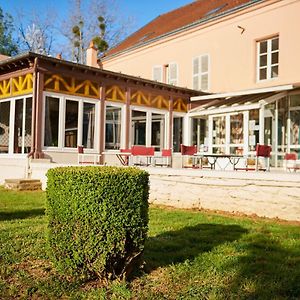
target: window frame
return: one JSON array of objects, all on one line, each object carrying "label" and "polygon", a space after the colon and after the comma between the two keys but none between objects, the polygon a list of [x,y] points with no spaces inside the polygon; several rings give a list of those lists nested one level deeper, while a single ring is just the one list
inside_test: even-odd
[{"label": "window frame", "polygon": [[[169,64],[168,62],[168,66],[167,71],[168,71],[167,78],[167,84],[171,85],[178,86],[179,80],[179,68],[177,63],[175,62],[170,62]],[[172,81],[170,77],[171,74],[171,66],[176,66],[176,80],[172,79]]]},{"label": "window frame", "polygon": [[[256,80],[257,82],[261,82],[275,80],[279,77],[279,56],[280,44],[279,34],[277,34],[270,37],[262,39],[256,41],[256,57],[257,55],[256,61],[257,59],[256,66]],[[267,42],[267,52],[260,53],[260,46],[262,42]],[[260,66],[261,58],[262,55],[267,55],[267,60],[266,65],[262,66]],[[278,39],[278,49],[276,50],[272,50],[272,41],[276,39]],[[278,62],[274,64],[272,64],[272,54],[274,53],[278,53]],[[266,78],[264,79],[260,79],[260,70],[262,69],[266,69]],[[276,67],[276,65],[278,69],[278,73],[276,77],[272,77],[272,67]]]},{"label": "window frame", "polygon": [[[57,93],[49,92],[44,92],[43,94],[42,131],[42,149],[45,151],[53,152],[57,151],[62,152],[77,152],[77,148],[65,147],[64,143],[65,139],[65,125],[66,103],[67,100],[74,101],[78,101],[78,130],[77,145],[82,144],[83,132],[83,111],[84,103],[88,103],[95,104],[95,119],[94,148],[85,148],[85,153],[92,153],[99,152],[99,117],[100,101],[95,99]],[[59,99],[59,119],[58,126],[59,130],[58,135],[58,146],[45,146],[45,111],[46,97],[51,97]]]}]

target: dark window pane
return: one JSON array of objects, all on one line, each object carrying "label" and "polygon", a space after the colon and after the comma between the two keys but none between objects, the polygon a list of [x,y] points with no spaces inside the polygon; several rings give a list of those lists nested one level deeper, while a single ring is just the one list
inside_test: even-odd
[{"label": "dark window pane", "polygon": [[146,112],[136,111],[132,111],[132,117],[133,137],[133,145],[146,145]]},{"label": "dark window pane", "polygon": [[76,101],[67,100],[66,103],[65,127],[65,142],[64,146],[67,147],[72,148],[76,148],[77,146],[78,126],[78,102]]},{"label": "dark window pane", "polygon": [[260,67],[268,66],[267,65],[267,55],[264,55],[260,56]]},{"label": "dark window pane", "polygon": [[0,102],[0,153],[8,153],[9,145],[9,127],[10,107],[10,102],[8,101],[4,102]]},{"label": "dark window pane", "polygon": [[267,78],[267,69],[265,68],[261,69],[260,68],[260,72],[259,79],[262,80],[263,80]]},{"label": "dark window pane", "polygon": [[121,108],[111,106],[107,106],[106,109],[106,122],[105,143],[105,149],[120,149],[121,135]]},{"label": "dark window pane", "polygon": [[279,38],[278,37],[272,40],[272,51],[278,50],[279,48]]},{"label": "dark window pane", "polygon": [[272,53],[272,64],[278,64],[279,58],[278,60],[279,54],[278,52],[274,52],[276,53]]},{"label": "dark window pane", "polygon": [[83,140],[82,145],[86,148],[94,148],[95,130],[95,104],[88,103],[84,103],[83,108]]},{"label": "dark window pane", "polygon": [[180,152],[180,146],[182,143],[183,122],[183,118],[181,117],[174,117],[173,124],[173,151],[176,152]]},{"label": "dark window pane", "polygon": [[45,101],[45,120],[44,145],[47,146],[52,146],[57,147],[58,145],[58,138],[59,116],[59,99],[57,98],[49,97],[47,96]]},{"label": "dark window pane", "polygon": [[262,41],[264,42],[260,42],[260,54],[268,52],[267,51],[267,41]]},{"label": "dark window pane", "polygon": [[278,66],[273,66],[271,70],[272,74],[271,77],[274,78],[278,77]]}]

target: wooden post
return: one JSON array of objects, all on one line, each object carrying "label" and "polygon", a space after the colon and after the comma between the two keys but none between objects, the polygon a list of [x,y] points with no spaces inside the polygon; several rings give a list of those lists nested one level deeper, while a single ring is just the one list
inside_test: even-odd
[{"label": "wooden post", "polygon": [[106,87],[101,85],[99,93],[100,97],[100,113],[99,140],[99,150],[100,154],[102,154],[100,158],[100,163],[103,164],[104,164],[104,158],[102,153],[104,152],[105,148],[105,95]]},{"label": "wooden post", "polygon": [[168,143],[167,148],[169,149],[173,148],[173,105],[174,101],[173,96],[170,96],[169,103],[169,121],[168,139]]},{"label": "wooden post", "polygon": [[131,129],[130,110],[131,90],[132,89],[128,87],[126,90],[126,104],[125,125],[125,145],[124,145],[126,149],[130,148],[130,133]]},{"label": "wooden post", "polygon": [[35,108],[35,130],[35,145],[34,158],[38,159],[44,157],[44,153],[42,151],[42,125],[43,119],[42,121],[43,103],[43,96],[44,78],[44,74],[38,71],[37,73],[36,71],[37,81],[36,79],[37,84],[36,89],[36,96],[35,103],[36,101]]}]

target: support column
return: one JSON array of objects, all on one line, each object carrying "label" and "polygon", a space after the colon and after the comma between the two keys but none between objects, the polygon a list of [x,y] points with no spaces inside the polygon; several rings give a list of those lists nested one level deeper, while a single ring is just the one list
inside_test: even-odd
[{"label": "support column", "polygon": [[102,154],[100,158],[100,163],[103,164],[104,164],[104,158],[102,153],[104,152],[105,148],[105,92],[106,88],[105,86],[101,86],[99,91],[100,99],[100,116],[99,120],[100,124],[99,129],[99,153]]},{"label": "support column", "polygon": [[131,144],[130,137],[131,128],[130,111],[131,90],[132,89],[128,87],[126,90],[126,99],[125,116],[125,143],[124,147],[125,149],[129,149]]},{"label": "support column", "polygon": [[36,97],[35,101],[36,103],[35,108],[36,112],[35,117],[36,115],[35,124],[35,145],[34,158],[37,159],[42,158],[44,157],[44,153],[42,151],[42,135],[43,137],[42,130],[42,125],[43,121],[42,117],[43,111],[43,99],[44,79],[44,74],[40,72],[36,73],[37,78],[36,83],[37,81],[36,92]]},{"label": "support column", "polygon": [[259,144],[264,145],[264,123],[265,117],[264,119],[265,112],[265,108],[263,104],[259,110]]},{"label": "support column", "polygon": [[173,148],[173,106],[174,100],[172,96],[171,96],[169,100],[169,113],[168,132],[168,138],[166,148],[169,149]]}]

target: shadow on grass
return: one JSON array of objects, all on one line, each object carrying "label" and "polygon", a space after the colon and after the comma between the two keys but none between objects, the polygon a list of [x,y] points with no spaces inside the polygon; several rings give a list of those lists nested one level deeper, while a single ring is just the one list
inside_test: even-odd
[{"label": "shadow on grass", "polygon": [[225,289],[226,294],[230,294],[237,298],[242,299],[300,299],[300,247],[290,247],[287,245],[284,247],[275,239],[268,236],[268,233],[258,233],[248,237],[239,250],[242,250],[244,254],[234,263],[224,266],[228,270],[233,269],[237,270],[231,283]]},{"label": "shadow on grass", "polygon": [[7,221],[21,219],[25,219],[40,216],[45,214],[45,209],[41,209],[43,208],[39,209],[22,210],[18,210],[9,212],[0,212],[0,221]]},{"label": "shadow on grass", "polygon": [[159,267],[163,267],[169,265],[183,262],[187,259],[191,260],[198,256],[199,254],[210,251],[215,247],[221,244],[234,241],[240,238],[243,234],[247,233],[247,230],[237,225],[207,224],[200,224],[190,227],[185,227],[177,231],[171,231],[152,237],[147,240],[144,254],[144,258],[146,262],[146,266],[145,271],[148,272]]}]

